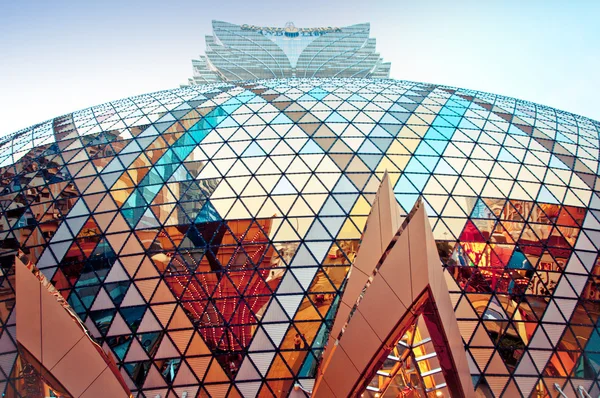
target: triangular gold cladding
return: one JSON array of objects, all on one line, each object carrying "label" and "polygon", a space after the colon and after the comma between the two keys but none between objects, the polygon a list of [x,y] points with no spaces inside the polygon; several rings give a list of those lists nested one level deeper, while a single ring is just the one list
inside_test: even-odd
[{"label": "triangular gold cladding", "polygon": [[336,318],[329,338],[336,338],[347,320],[351,310],[355,303],[359,293],[365,285],[387,245],[400,226],[401,216],[404,215],[394,196],[387,172],[382,180],[367,220],[367,226],[362,235],[361,248],[366,246],[367,250],[362,250],[361,255],[356,257],[349,275]]},{"label": "triangular gold cladding", "polygon": [[321,371],[313,390],[313,396],[331,396],[340,397],[360,395],[364,390],[396,343],[422,316],[436,353],[450,395],[454,397],[465,397],[473,395],[473,388],[468,361],[448,290],[436,245],[423,201],[419,200],[398,231],[389,239],[384,241],[375,234],[369,233],[380,219],[372,216],[387,208],[390,215],[390,205],[386,206],[381,194],[386,191],[382,186],[374,204],[357,258],[369,259],[373,252],[380,250],[384,253],[380,258],[371,261],[372,271],[366,274],[366,268],[354,267],[348,283],[352,282],[356,273],[366,282],[363,286],[345,290],[342,304],[350,306],[351,318],[340,319],[342,305],[335,323],[348,320],[334,345],[330,338],[328,349],[329,353],[322,362]]},{"label": "triangular gold cladding", "polygon": [[[18,307],[16,318],[20,325],[27,325],[17,329],[16,336],[18,344],[37,360],[45,373],[46,372],[71,394],[75,396],[83,395],[84,391],[98,391],[102,386],[107,396],[129,398],[131,394],[118,370],[112,364],[113,359],[101,349],[95,341],[88,335],[83,323],[54,287],[50,281],[29,262],[25,264],[20,257],[15,256],[16,287],[19,291],[28,293],[18,295],[16,299]],[[71,366],[80,363],[90,363],[94,366]]]}]

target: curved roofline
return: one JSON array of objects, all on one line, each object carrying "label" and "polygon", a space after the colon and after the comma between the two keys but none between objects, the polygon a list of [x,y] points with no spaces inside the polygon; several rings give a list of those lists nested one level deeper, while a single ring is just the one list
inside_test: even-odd
[{"label": "curved roofline", "polygon": [[84,108],[68,113],[63,114],[51,119],[46,120],[5,135],[4,137],[0,137],[0,146],[17,136],[52,122],[60,118],[77,113],[102,107],[112,106],[112,104],[122,101],[151,97],[158,94],[170,92],[175,93],[180,91],[183,92],[196,89],[213,89],[226,86],[242,86],[249,83],[254,84],[262,82],[286,80],[293,81],[349,81],[360,80],[376,82],[383,81],[392,81],[400,83],[406,83],[432,86],[454,90],[460,90],[471,95],[485,95],[518,101],[546,109],[551,109],[562,115],[574,116],[577,119],[583,119],[595,125],[600,132],[600,121],[595,120],[580,114],[574,113],[524,99],[497,94],[481,90],[462,88],[427,82],[421,82],[397,79],[344,78],[336,78],[332,77],[324,78],[313,77],[309,78],[298,77],[296,78],[260,79],[229,82],[221,82],[168,89],[147,93],[140,94],[111,101]]}]

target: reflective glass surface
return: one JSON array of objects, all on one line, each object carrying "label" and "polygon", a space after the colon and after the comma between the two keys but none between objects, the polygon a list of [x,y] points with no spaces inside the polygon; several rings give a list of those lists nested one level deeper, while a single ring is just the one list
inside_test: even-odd
[{"label": "reflective glass surface", "polygon": [[[597,396],[600,366],[599,299],[600,198],[598,192],[599,122],[532,103],[464,89],[393,80],[349,79],[277,79],[193,86],[129,98],[75,112],[25,129],[0,140],[0,286],[0,376],[8,392],[22,389],[27,358],[20,356],[15,337],[14,257],[19,253],[51,280],[100,344],[112,354],[130,388],[147,396],[287,396],[297,382],[310,391],[346,278],[382,175],[388,172],[398,202],[407,213],[422,194],[442,260],[475,385],[495,395],[550,395],[556,382],[571,397],[579,386]],[[405,367],[394,370],[396,391],[412,383]],[[427,347],[410,355],[416,357],[428,354]]]}]

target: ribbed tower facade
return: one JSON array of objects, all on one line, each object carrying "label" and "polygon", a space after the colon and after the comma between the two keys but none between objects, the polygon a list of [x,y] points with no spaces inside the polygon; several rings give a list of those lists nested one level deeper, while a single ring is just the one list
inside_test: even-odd
[{"label": "ribbed tower facade", "polygon": [[220,21],[213,21],[213,35],[206,37],[206,54],[193,62],[194,74],[189,80],[189,84],[212,83],[218,81],[236,81],[278,78],[311,78],[315,77],[362,78],[389,78],[390,63],[385,63],[377,52],[375,39],[370,37],[370,25],[366,23],[346,27],[296,28],[292,22],[281,28],[238,25]]}]

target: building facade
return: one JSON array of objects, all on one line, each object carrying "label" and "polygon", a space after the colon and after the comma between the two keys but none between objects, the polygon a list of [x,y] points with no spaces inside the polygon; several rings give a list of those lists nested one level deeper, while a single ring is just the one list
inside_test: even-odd
[{"label": "building facade", "polygon": [[387,172],[402,214],[407,214],[421,194],[446,272],[450,294],[475,386],[499,397],[505,391],[525,395],[554,394],[553,385],[597,393],[597,288],[600,199],[597,194],[598,122],[531,103],[464,89],[390,80],[350,79],[280,79],[243,83],[194,86],[130,98],[76,112],[30,128],[5,139],[2,148],[2,261],[3,267],[2,356],[4,384],[9,395],[24,390],[24,360],[15,336],[14,265],[17,257],[40,270],[64,297],[93,337],[114,359],[131,391],[149,396],[176,394],[223,396],[288,395],[296,383],[310,390],[345,281],[382,176]]},{"label": "building facade", "polygon": [[599,122],[527,101],[453,87],[386,79],[389,69],[375,52],[368,25],[310,30],[292,27],[276,29],[216,22],[193,82],[212,82],[128,98],[67,114],[0,139],[0,387],[7,397],[52,396],[222,397],[435,396],[597,396],[600,392],[600,353],[598,276],[600,272]]},{"label": "building facade", "polygon": [[369,37],[371,26],[367,23],[345,27],[297,28],[291,22],[282,28],[247,25],[237,25],[220,21],[213,21],[213,35],[206,36],[206,55],[192,61],[194,73],[188,84],[202,84],[223,81],[236,81],[278,78],[302,78],[325,77],[350,78],[389,78],[390,63],[385,63],[376,51],[376,40]]}]

